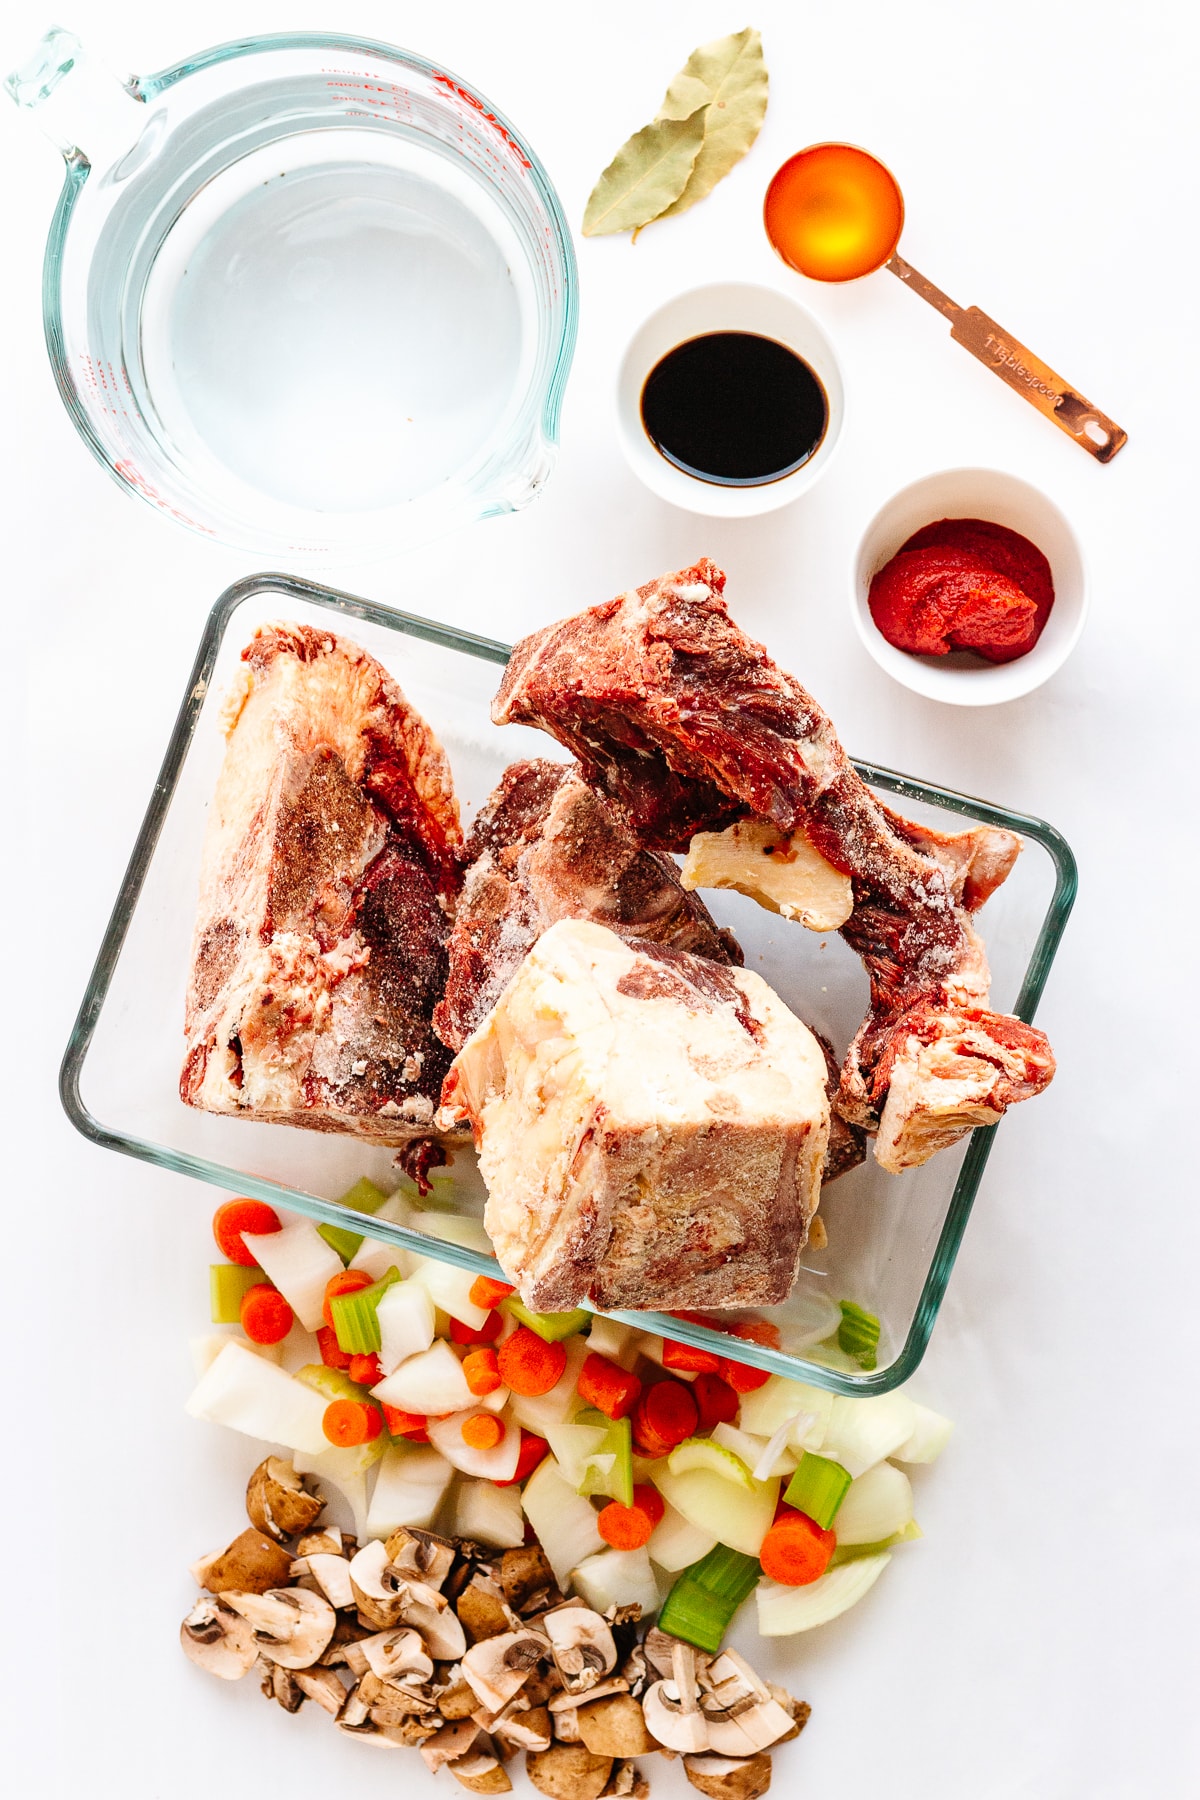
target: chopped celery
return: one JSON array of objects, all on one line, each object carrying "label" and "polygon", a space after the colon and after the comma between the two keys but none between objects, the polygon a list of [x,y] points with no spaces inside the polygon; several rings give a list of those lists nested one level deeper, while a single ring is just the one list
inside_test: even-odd
[{"label": "chopped celery", "polygon": [[725,1632],[738,1608],[757,1584],[762,1571],[756,1558],[719,1545],[697,1563],[682,1572],[674,1584],[661,1611],[659,1622],[660,1629],[714,1655],[720,1648]]},{"label": "chopped celery", "polygon": [[831,1526],[851,1485],[851,1476],[843,1466],[832,1459],[805,1450],[784,1494],[784,1501],[809,1517],[824,1530]]},{"label": "chopped celery", "polygon": [[210,1265],[210,1303],[211,1319],[214,1324],[239,1324],[241,1302],[250,1287],[265,1282],[267,1278],[261,1268],[227,1264]]},{"label": "chopped celery", "polygon": [[343,1371],[331,1368],[323,1364],[307,1364],[296,1371],[296,1379],[303,1382],[325,1397],[328,1402],[344,1399],[370,1403],[369,1391],[355,1382]]},{"label": "chopped celery", "polygon": [[[580,1491],[586,1494],[602,1494],[627,1506],[633,1505],[632,1439],[630,1419],[626,1418],[612,1420],[596,1409],[588,1408],[576,1416],[575,1424],[604,1430],[604,1436],[592,1465],[596,1479],[592,1479],[587,1470]],[[606,1459],[604,1469],[600,1469],[599,1460]]]},{"label": "chopped celery", "polygon": [[592,1314],[584,1308],[565,1312],[538,1313],[528,1308],[515,1296],[510,1296],[505,1303],[508,1311],[521,1323],[527,1326],[546,1341],[555,1342],[579,1333],[592,1318]]},{"label": "chopped celery", "polygon": [[846,1354],[854,1358],[863,1370],[870,1371],[877,1367],[877,1353],[880,1335],[880,1322],[878,1317],[849,1300],[840,1302],[842,1321],[837,1333],[838,1347]]},{"label": "chopped celery", "polygon": [[830,1559],[830,1569],[852,1561],[879,1554],[890,1549],[896,1544],[920,1539],[923,1535],[915,1520],[910,1520],[907,1525],[885,1538],[868,1544],[837,1545]]},{"label": "chopped celery", "polygon": [[556,1422],[547,1424],[543,1432],[566,1480],[580,1493],[596,1458],[603,1454],[607,1430],[607,1419],[602,1426],[594,1426],[578,1420],[572,1422]]},{"label": "chopped celery", "polygon": [[335,1297],[330,1303],[330,1312],[339,1347],[345,1354],[376,1353],[381,1347],[381,1332],[376,1310],[380,1299],[390,1286],[401,1279],[399,1270],[392,1266],[381,1279],[369,1287]]},{"label": "chopped celery", "polygon": [[666,1463],[672,1475],[681,1476],[695,1470],[705,1470],[750,1490],[754,1486],[752,1474],[743,1459],[724,1445],[710,1439],[690,1438],[678,1445],[669,1455]]},{"label": "chopped celery", "polygon": [[[338,1204],[354,1212],[374,1215],[385,1202],[387,1195],[368,1178],[363,1177],[339,1199]],[[363,1243],[364,1235],[333,1224],[321,1224],[317,1228],[320,1235],[341,1258],[348,1265]]]}]

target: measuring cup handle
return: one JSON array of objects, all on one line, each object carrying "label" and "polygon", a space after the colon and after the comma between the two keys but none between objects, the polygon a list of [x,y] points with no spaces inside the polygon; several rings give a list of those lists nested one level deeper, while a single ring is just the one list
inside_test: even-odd
[{"label": "measuring cup handle", "polygon": [[14,104],[33,115],[42,130],[69,162],[82,162],[99,169],[108,169],[120,161],[137,142],[147,118],[138,95],[90,57],[73,33],[56,27],[44,35],[26,63],[8,75],[3,84]]},{"label": "measuring cup handle", "polygon": [[1075,390],[1053,370],[976,306],[959,310],[953,318],[951,336],[1103,464],[1109,462],[1127,442],[1127,432]]}]

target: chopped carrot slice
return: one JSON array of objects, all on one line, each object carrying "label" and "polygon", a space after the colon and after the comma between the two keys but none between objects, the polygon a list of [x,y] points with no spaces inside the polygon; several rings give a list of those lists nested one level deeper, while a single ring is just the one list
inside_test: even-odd
[{"label": "chopped carrot slice", "polygon": [[331,1326],[323,1326],[316,1331],[316,1337],[322,1360],[325,1366],[342,1371],[348,1371],[352,1360],[352,1353],[343,1351],[338,1343],[336,1333]]},{"label": "chopped carrot slice", "polygon": [[385,1422],[390,1434],[395,1437],[404,1437],[412,1441],[425,1443],[429,1441],[426,1426],[426,1415],[408,1412],[385,1403],[381,1403]]},{"label": "chopped carrot slice", "polygon": [[633,1550],[641,1547],[647,1543],[653,1531],[653,1525],[647,1513],[637,1505],[627,1507],[614,1500],[604,1507],[597,1516],[596,1526],[602,1539],[613,1548],[620,1550]]},{"label": "chopped carrot slice", "polygon": [[322,1314],[326,1325],[332,1328],[333,1324],[331,1309],[331,1300],[340,1296],[352,1293],[373,1285],[373,1277],[364,1270],[345,1269],[334,1275],[326,1285],[322,1309]]},{"label": "chopped carrot slice", "polygon": [[351,1380],[364,1386],[371,1387],[383,1379],[383,1371],[378,1357],[374,1352],[354,1354],[351,1358],[347,1371]]},{"label": "chopped carrot slice", "polygon": [[782,1584],[800,1586],[809,1584],[825,1573],[836,1544],[835,1531],[823,1529],[804,1513],[781,1507],[766,1535],[759,1552],[759,1558],[764,1574]]},{"label": "chopped carrot slice", "polygon": [[269,1345],[281,1342],[291,1330],[294,1319],[293,1310],[282,1294],[268,1283],[258,1283],[247,1290],[240,1304],[240,1320],[243,1331],[252,1342]]},{"label": "chopped carrot slice", "polygon": [[729,1328],[729,1334],[750,1342],[777,1350],[781,1348],[782,1340],[779,1328],[771,1321],[760,1319],[751,1319],[735,1324]]},{"label": "chopped carrot slice", "polygon": [[578,1393],[587,1403],[614,1420],[625,1417],[632,1409],[641,1394],[642,1384],[638,1377],[594,1351],[587,1356],[582,1366],[577,1384]]},{"label": "chopped carrot slice", "polygon": [[495,1391],[502,1385],[496,1351],[489,1346],[484,1346],[467,1353],[462,1365],[465,1378],[472,1394],[479,1397]]},{"label": "chopped carrot slice", "polygon": [[502,1314],[493,1308],[482,1326],[478,1328],[472,1327],[455,1318],[450,1318],[450,1338],[452,1342],[461,1345],[472,1345],[491,1344],[495,1342],[503,1329],[504,1319]]},{"label": "chopped carrot slice", "polygon": [[461,1433],[464,1443],[472,1448],[483,1450],[494,1448],[502,1442],[505,1436],[505,1427],[502,1420],[492,1412],[480,1412],[465,1419],[461,1427]]},{"label": "chopped carrot slice", "polygon": [[736,1419],[740,1405],[739,1395],[719,1374],[700,1373],[691,1385],[691,1390],[698,1408],[698,1431],[710,1432],[719,1422],[731,1423]]},{"label": "chopped carrot slice", "polygon": [[485,1309],[495,1308],[502,1300],[515,1291],[513,1285],[482,1275],[475,1279],[469,1292],[469,1297],[473,1304]]},{"label": "chopped carrot slice", "polygon": [[680,1372],[715,1373],[719,1368],[721,1359],[713,1352],[673,1340],[665,1339],[663,1347],[663,1367]]},{"label": "chopped carrot slice", "polygon": [[722,1379],[740,1395],[755,1391],[763,1386],[770,1378],[769,1371],[726,1358],[721,1361],[719,1373]]},{"label": "chopped carrot slice", "polygon": [[518,1395],[536,1397],[548,1393],[561,1378],[566,1366],[566,1352],[562,1342],[548,1342],[526,1326],[520,1326],[498,1349],[498,1367],[502,1383]]},{"label": "chopped carrot slice", "polygon": [[656,1458],[664,1455],[695,1432],[698,1422],[698,1408],[687,1383],[668,1378],[654,1383],[644,1391],[634,1407],[631,1424],[634,1443],[641,1453]]},{"label": "chopped carrot slice", "polygon": [[252,1235],[267,1235],[283,1229],[276,1211],[261,1201],[245,1198],[237,1198],[222,1204],[215,1212],[212,1223],[215,1241],[222,1253],[228,1260],[241,1266],[253,1267],[258,1259],[247,1249],[241,1233],[248,1232]]},{"label": "chopped carrot slice", "polygon": [[517,1466],[513,1476],[507,1480],[495,1481],[493,1485],[503,1487],[520,1484],[527,1478],[546,1456],[549,1450],[548,1441],[522,1427]]},{"label": "chopped carrot slice", "polygon": [[339,1399],[330,1403],[323,1416],[323,1428],[326,1438],[337,1447],[354,1447],[373,1440],[382,1430],[383,1420],[377,1407],[353,1400]]}]

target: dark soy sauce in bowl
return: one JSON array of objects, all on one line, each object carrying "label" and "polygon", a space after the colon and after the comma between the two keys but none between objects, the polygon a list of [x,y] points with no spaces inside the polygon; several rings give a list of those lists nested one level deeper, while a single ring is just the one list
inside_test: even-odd
[{"label": "dark soy sauce in bowl", "polygon": [[822,441],[830,418],[827,397],[817,375],[799,355],[774,339],[746,332],[726,331],[705,334],[685,341],[663,356],[646,379],[641,398],[641,416],[646,435],[666,460],[688,474],[719,486],[758,486],[782,479],[808,463]]}]

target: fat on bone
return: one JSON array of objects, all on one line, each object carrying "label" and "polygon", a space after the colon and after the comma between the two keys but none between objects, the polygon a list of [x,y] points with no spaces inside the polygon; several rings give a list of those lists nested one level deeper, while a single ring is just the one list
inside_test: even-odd
[{"label": "fat on bone", "polygon": [[759,976],[673,950],[632,944],[588,920],[561,920],[540,937],[485,1022],[457,1055],[447,1081],[448,1101],[467,1112],[476,1134],[488,1200],[484,1221],[503,1270],[538,1310],[563,1311],[587,1301],[602,1309],[773,1304],[787,1298],[818,1198],[829,1129],[826,1062],[820,1044]]},{"label": "fat on bone", "polygon": [[893,1173],[919,1164],[978,1124],[996,1122],[1011,1103],[1039,1094],[1054,1076],[1054,1058],[1044,1034],[1023,1022],[987,1009],[990,971],[971,917],[1005,877],[1021,846],[1011,834],[985,828],[946,837],[902,819],[875,797],[845,755],[828,717],[812,697],[730,619],[723,596],[725,575],[706,559],[536,633],[517,644],[492,709],[493,720],[540,725],[577,756],[586,780],[626,808],[640,837],[653,849],[687,852],[697,833],[720,833],[744,821],[762,822],[784,835],[800,830],[821,858],[852,881],[855,905],[840,932],[862,959],[870,980],[870,1008],[843,1062],[837,1104],[842,1117],[876,1134],[875,1155]]}]

